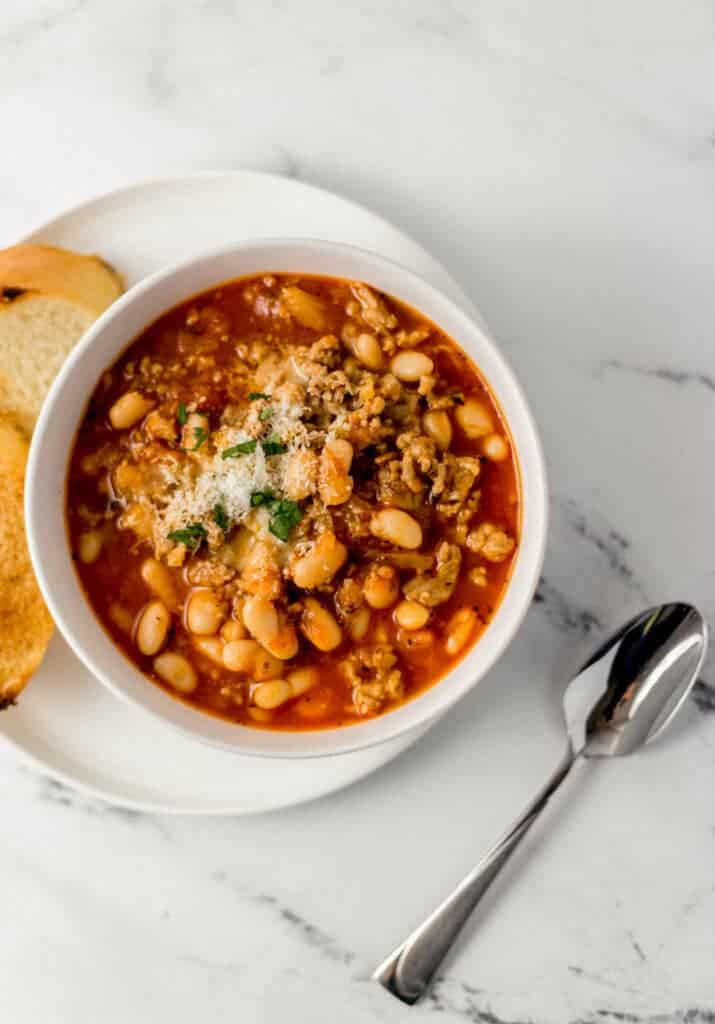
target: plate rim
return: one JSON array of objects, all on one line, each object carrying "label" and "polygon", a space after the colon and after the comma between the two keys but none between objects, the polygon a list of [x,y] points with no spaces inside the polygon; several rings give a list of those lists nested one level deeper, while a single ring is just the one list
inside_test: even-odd
[{"label": "plate rim", "polygon": [[[340,780],[325,789],[257,807],[238,809],[230,801],[210,806],[203,804],[161,804],[148,799],[134,799],[128,796],[112,794],[41,760],[38,756],[22,746],[12,737],[0,731],[0,747],[15,756],[20,767],[33,770],[88,799],[97,800],[124,810],[139,813],[194,817],[247,817],[271,813],[319,800],[356,784],[386,766],[417,743],[440,718],[403,737],[404,743],[394,745],[386,759],[348,781]],[[267,759],[243,754],[240,758],[253,762]],[[315,759],[326,763],[351,754]]]},{"label": "plate rim", "polygon": [[[398,235],[426,257],[442,274],[445,282],[450,290],[448,295],[473,317],[484,332],[494,337],[482,312],[466,293],[460,284],[440,261],[420,242],[380,213],[365,204],[346,196],[332,189],[310,183],[299,178],[268,171],[236,167],[238,168],[195,170],[140,178],[112,188],[99,191],[43,220],[39,218],[29,230],[25,230],[11,244],[34,242],[45,245],[36,237],[50,230],[66,217],[86,212],[89,207],[109,200],[118,195],[136,191],[141,191],[168,184],[174,186],[206,180],[215,180],[244,177],[259,179],[275,185],[287,183],[305,192],[318,196],[325,196],[381,223],[390,231]],[[443,288],[442,284],[435,287]]]},{"label": "plate rim", "polygon": [[[446,268],[422,244],[378,212],[359,202],[338,192],[290,176],[248,168],[235,168],[182,171],[130,180],[95,192],[82,199],[35,220],[10,243],[62,244],[43,240],[43,236],[57,229],[63,220],[73,217],[93,217],[92,207],[99,207],[120,197],[164,187],[178,188],[182,186],[249,178],[269,186],[290,186],[317,198],[327,197],[359,215],[380,223],[394,236],[398,236],[433,264],[450,286],[449,295],[489,333],[484,318]],[[92,784],[48,762],[13,736],[0,729],[0,746],[16,758],[21,766],[31,769],[88,798],[102,801],[110,805],[137,812],[208,817],[240,816],[267,813],[322,798],[361,780],[389,763],[419,740],[438,719],[400,737],[401,742],[389,741],[394,744],[385,760],[347,781],[341,780],[324,789],[257,807],[244,809],[229,800],[213,806],[192,802],[165,804],[146,798],[136,798]],[[352,753],[333,755],[337,758],[356,756]],[[318,758],[327,765],[333,758]],[[257,760],[249,755],[241,755],[252,761]]]}]

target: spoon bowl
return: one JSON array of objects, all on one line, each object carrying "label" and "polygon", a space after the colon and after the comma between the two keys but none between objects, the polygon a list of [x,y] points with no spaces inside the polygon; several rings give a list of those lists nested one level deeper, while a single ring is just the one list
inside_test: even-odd
[{"label": "spoon bowl", "polygon": [[700,612],[689,604],[674,602],[651,608],[637,615],[595,652],[569,684],[564,695],[565,717],[574,755],[590,758],[631,754],[660,735],[678,712],[699,675],[707,650],[708,628]]}]

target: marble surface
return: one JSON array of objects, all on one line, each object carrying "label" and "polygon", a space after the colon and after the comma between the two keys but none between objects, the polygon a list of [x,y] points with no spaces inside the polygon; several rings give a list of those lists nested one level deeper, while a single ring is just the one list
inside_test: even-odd
[{"label": "marble surface", "polygon": [[707,0],[590,4],[421,0],[304,3],[216,0],[187,3],[85,0],[5,0],[0,25],[0,244],[71,201],[134,178],[187,169],[246,166],[299,177],[370,204],[428,246],[476,300],[526,386],[545,440],[552,490],[552,526],[543,582],[524,629],[485,684],[405,756],[366,781],[317,803],[260,818],[199,820],[138,815],[93,802],[0,759],[0,984],[2,1019],[10,1024],[151,1021],[345,1022],[423,1020],[555,1024],[711,1024],[715,1019],[715,974],[711,962],[715,921],[715,670],[711,663],[681,719],[665,739],[641,756],[584,770],[534,833],[459,944],[428,1000],[409,1010],[368,980],[370,970],[471,864],[518,810],[559,754],[558,699],[567,672],[608,629],[647,602],[674,597],[694,600],[712,620],[714,596],[715,287],[715,7]]}]

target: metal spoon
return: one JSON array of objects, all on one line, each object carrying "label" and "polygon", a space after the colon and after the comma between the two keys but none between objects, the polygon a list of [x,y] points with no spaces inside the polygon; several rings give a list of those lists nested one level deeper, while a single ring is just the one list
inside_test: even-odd
[{"label": "metal spoon", "polygon": [[372,976],[400,1000],[413,1005],[424,993],[444,957],[494,878],[578,759],[628,755],[661,733],[677,713],[698,675],[706,653],[708,628],[699,611],[686,603],[671,603],[652,608],[635,617],[598,649],[569,684],[563,697],[569,747],[553,775],[508,831],[446,899],[376,970]]}]

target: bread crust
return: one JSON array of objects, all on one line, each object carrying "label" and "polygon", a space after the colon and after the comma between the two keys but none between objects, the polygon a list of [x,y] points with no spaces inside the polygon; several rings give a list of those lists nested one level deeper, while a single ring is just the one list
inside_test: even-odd
[{"label": "bread crust", "polygon": [[0,251],[0,315],[4,304],[9,305],[27,293],[33,292],[62,299],[83,308],[96,319],[123,291],[122,277],[108,264],[97,256],[76,253],[56,247],[29,243],[22,243]]},{"label": "bread crust", "polygon": [[28,438],[11,415],[0,412],[0,507],[3,511],[0,521],[0,640],[0,710],[12,704],[42,660],[53,631],[53,622],[43,600],[32,569],[25,532],[23,510],[25,469],[28,449]]},{"label": "bread crust", "polygon": [[11,413],[27,432],[32,431],[48,389],[65,358],[88,327],[122,292],[121,277],[99,257],[76,253],[50,246],[23,243],[0,251],[0,410]]}]

